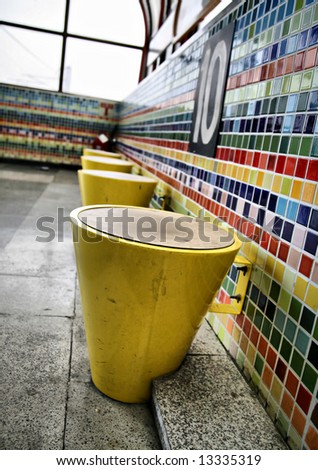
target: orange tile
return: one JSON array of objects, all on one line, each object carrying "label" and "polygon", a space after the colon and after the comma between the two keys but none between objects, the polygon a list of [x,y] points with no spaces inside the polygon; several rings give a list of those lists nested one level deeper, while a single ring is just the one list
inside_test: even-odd
[{"label": "orange tile", "polygon": [[265,386],[269,389],[270,389],[272,381],[273,376],[273,372],[265,363],[265,365],[262,376],[262,380]]},{"label": "orange tile", "polygon": [[303,434],[306,422],[306,418],[301,410],[296,403],[295,406],[292,416],[291,422],[294,427],[300,436],[304,435]]},{"label": "orange tile", "polygon": [[305,441],[309,448],[309,449],[314,450],[318,450],[318,433],[316,429],[311,426],[310,425],[306,436]]},{"label": "orange tile", "polygon": [[281,406],[286,415],[290,418],[293,410],[294,404],[294,400],[292,396],[286,391],[285,391],[283,395],[282,400]]},{"label": "orange tile", "polygon": [[293,185],[292,183],[291,197],[296,199],[300,199],[300,197],[302,190],[303,183],[302,182],[298,180],[294,180]]},{"label": "orange tile", "polygon": [[304,182],[302,195],[301,199],[306,202],[311,203],[313,202],[316,188],[316,184],[312,183],[305,183]]}]

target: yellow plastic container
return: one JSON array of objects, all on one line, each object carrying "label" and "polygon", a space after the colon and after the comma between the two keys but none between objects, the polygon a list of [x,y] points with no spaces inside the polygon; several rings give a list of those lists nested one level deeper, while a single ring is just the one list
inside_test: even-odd
[{"label": "yellow plastic container", "polygon": [[121,204],[148,207],[157,184],[154,179],[139,175],[129,174],[120,172],[116,172],[96,170],[79,170],[78,174],[82,203],[83,205],[102,204]]},{"label": "yellow plastic container", "polygon": [[115,152],[105,151],[100,150],[96,149],[85,148],[84,150],[83,148],[83,155],[86,156],[98,156],[114,158],[122,158],[123,155]]},{"label": "yellow plastic container", "polygon": [[71,214],[76,259],[92,378],[93,382],[100,391],[116,400],[133,403],[145,402],[150,399],[152,379],[175,371],[181,364],[208,309],[241,245],[237,238],[211,224],[178,214],[146,208],[111,206],[89,206],[76,209]]},{"label": "yellow plastic container", "polygon": [[115,158],[102,157],[98,156],[82,156],[81,158],[82,168],[86,170],[90,169],[91,170],[117,171],[120,172],[130,173],[133,167],[133,163],[123,160]]}]

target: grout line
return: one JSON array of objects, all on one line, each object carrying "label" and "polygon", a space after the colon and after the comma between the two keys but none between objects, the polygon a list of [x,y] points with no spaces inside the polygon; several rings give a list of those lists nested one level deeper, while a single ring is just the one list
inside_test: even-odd
[{"label": "grout line", "polygon": [[71,367],[72,365],[73,347],[74,323],[76,306],[76,291],[77,277],[75,274],[75,282],[74,280],[75,286],[74,290],[73,313],[73,317],[67,317],[72,319],[70,342],[69,366],[67,381],[66,397],[65,402],[64,428],[63,431],[63,443],[62,450],[65,450],[66,440],[66,433],[67,419],[68,409],[69,393],[69,389],[71,378]]}]

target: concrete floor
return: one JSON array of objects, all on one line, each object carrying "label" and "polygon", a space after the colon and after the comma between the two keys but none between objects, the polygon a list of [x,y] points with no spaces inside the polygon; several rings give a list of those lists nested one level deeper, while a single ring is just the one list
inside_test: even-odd
[{"label": "concrete floor", "polygon": [[137,449],[161,449],[150,405],[128,405],[114,401],[101,394],[91,382],[85,339],[69,223],[64,220],[72,209],[81,205],[76,171],[65,169],[47,169],[36,166],[1,162],[0,168],[0,306],[3,379],[4,404],[1,413],[2,426],[0,449]]}]

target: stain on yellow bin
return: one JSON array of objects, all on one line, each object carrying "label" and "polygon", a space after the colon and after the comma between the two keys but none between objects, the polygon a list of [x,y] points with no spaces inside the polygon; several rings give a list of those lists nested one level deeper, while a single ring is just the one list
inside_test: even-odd
[{"label": "stain on yellow bin", "polygon": [[145,207],[149,206],[153,194],[157,183],[154,179],[143,176],[118,172],[95,170],[79,170],[78,174],[82,203],[83,205],[102,204],[120,204],[140,206]]},{"label": "stain on yellow bin", "polygon": [[122,158],[123,155],[115,152],[105,151],[94,149],[85,148],[84,150],[83,148],[83,155],[86,156],[98,156],[114,158]]},{"label": "stain on yellow bin", "polygon": [[71,215],[75,251],[92,379],[98,389],[111,398],[128,403],[146,402],[151,398],[151,380],[174,371],[180,366],[203,320],[208,308],[242,244],[237,238],[212,224],[178,214],[146,208],[111,206],[89,206],[74,210]]},{"label": "stain on yellow bin", "polygon": [[132,169],[134,164],[130,162],[123,160],[114,158],[110,158],[97,156],[82,156],[81,158],[82,168],[86,170],[91,169],[95,170],[114,171],[122,172],[126,173],[130,173]]}]

